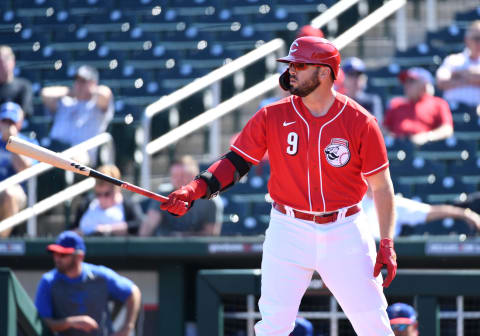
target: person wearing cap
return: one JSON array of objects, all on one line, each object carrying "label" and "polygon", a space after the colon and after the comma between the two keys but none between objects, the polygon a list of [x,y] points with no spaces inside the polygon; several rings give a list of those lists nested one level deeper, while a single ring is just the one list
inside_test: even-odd
[{"label": "person wearing cap", "polygon": [[368,78],[366,74],[366,67],[363,61],[355,56],[350,58],[346,59],[342,66],[345,77],[343,83],[344,93],[355,100],[368,111],[375,116],[380,125],[383,121],[383,108],[382,101],[379,95],[365,92]]},{"label": "person wearing cap", "polygon": [[405,97],[398,97],[391,100],[389,108],[386,113],[384,123],[386,130],[393,136],[398,138],[407,137],[416,145],[422,145],[428,142],[442,140],[450,137],[453,133],[453,120],[451,111],[447,102],[442,98],[433,96],[433,76],[425,68],[414,67],[400,73],[399,78],[404,88]]},{"label": "person wearing cap", "polygon": [[15,77],[15,55],[10,46],[0,45],[0,104],[7,102],[14,102],[20,105],[27,119],[33,114],[32,88],[31,83],[27,79]]},{"label": "person wearing cap", "polygon": [[394,332],[395,336],[418,336],[419,334],[418,330],[417,313],[413,307],[405,303],[394,303],[387,308],[387,312],[393,332]]},{"label": "person wearing cap", "polygon": [[[36,140],[25,136],[20,133],[24,114],[22,108],[17,104],[13,102],[8,102],[0,105],[0,182],[31,166],[35,161],[25,156],[10,152],[6,148],[7,141],[10,136],[16,136],[29,142],[37,144]],[[0,221],[17,213],[26,206],[26,194],[24,189],[20,185],[16,184],[8,188],[0,193]],[[8,229],[0,232],[0,237],[8,237],[11,233],[13,229]],[[15,229],[19,234],[21,230]]]},{"label": "person wearing cap", "polygon": [[[64,231],[58,237],[55,244],[48,245],[46,250],[52,253],[55,268],[42,276],[36,293],[35,304],[39,315],[45,322],[52,332],[60,336],[79,336],[84,335],[107,336],[111,335],[120,336],[127,336],[134,330],[141,303],[141,293],[138,287],[129,279],[104,266],[96,265],[84,262],[86,247],[83,238],[73,231]],[[126,308],[126,315],[123,324],[117,332],[113,332],[111,313],[109,309],[109,300],[123,303]]]},{"label": "person wearing cap", "polygon": [[443,91],[443,98],[450,103],[461,103],[473,106],[480,105],[480,19],[472,22],[467,31],[464,38],[466,48],[460,53],[453,54],[446,57],[441,65],[437,70],[436,75],[438,87]]},{"label": "person wearing cap", "polygon": [[[41,98],[46,108],[55,115],[49,138],[43,141],[42,144],[55,151],[62,151],[72,146],[76,145],[105,131],[113,116],[114,110],[112,91],[107,86],[98,84],[99,78],[98,71],[90,66],[84,65],[78,68],[72,88],[61,86],[44,87],[41,92]],[[92,162],[94,160],[94,152],[90,153]]]}]

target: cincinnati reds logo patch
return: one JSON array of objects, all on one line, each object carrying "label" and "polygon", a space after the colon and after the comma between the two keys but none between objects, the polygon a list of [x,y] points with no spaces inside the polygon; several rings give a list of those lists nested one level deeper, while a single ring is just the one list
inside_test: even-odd
[{"label": "cincinnati reds logo patch", "polygon": [[348,141],[344,139],[338,138],[332,138],[330,143],[324,150],[327,160],[329,164],[335,167],[343,167],[349,162],[350,158],[350,152],[348,146]]},{"label": "cincinnati reds logo patch", "polygon": [[297,51],[299,46],[297,42],[295,40],[291,45],[290,49],[289,54],[291,54]]}]

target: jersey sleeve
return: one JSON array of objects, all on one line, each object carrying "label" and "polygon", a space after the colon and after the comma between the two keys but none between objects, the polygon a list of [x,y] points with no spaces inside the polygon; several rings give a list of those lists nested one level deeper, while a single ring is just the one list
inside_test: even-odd
[{"label": "jersey sleeve", "polygon": [[125,277],[120,275],[114,271],[107,267],[103,266],[98,266],[96,271],[100,273],[107,281],[107,286],[110,297],[123,302],[130,296],[132,292],[132,288],[134,284],[132,281]]},{"label": "jersey sleeve", "polygon": [[385,169],[389,166],[387,152],[382,134],[378,125],[374,118],[370,118],[364,128],[360,138],[362,139],[360,150],[360,156],[362,160],[362,172],[364,176],[371,176]]},{"label": "jersey sleeve", "polygon": [[263,157],[267,149],[266,136],[266,109],[262,108],[251,118],[230,147],[230,149],[242,157],[247,161],[254,164],[258,164]]},{"label": "jersey sleeve", "polygon": [[35,299],[35,305],[37,309],[39,316],[43,318],[49,318],[53,317],[52,301],[51,294],[51,284],[47,279],[45,275],[41,279],[38,286]]},{"label": "jersey sleeve", "polygon": [[449,125],[453,127],[453,117],[449,106],[447,102],[447,101],[444,100],[440,98],[438,100],[439,113],[439,118],[440,120],[439,125],[441,126],[445,125]]}]

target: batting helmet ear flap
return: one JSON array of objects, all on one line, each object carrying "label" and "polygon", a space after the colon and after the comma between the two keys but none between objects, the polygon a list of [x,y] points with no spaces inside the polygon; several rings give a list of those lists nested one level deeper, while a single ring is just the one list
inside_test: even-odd
[{"label": "batting helmet ear flap", "polygon": [[290,87],[290,75],[288,67],[282,74],[279,78],[279,84],[282,89],[286,91],[289,91]]}]

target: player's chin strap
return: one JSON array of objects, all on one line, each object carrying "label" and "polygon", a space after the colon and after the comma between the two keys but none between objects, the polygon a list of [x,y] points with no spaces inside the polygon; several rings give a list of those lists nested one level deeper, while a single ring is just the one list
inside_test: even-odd
[{"label": "player's chin strap", "polygon": [[243,159],[241,156],[232,151],[230,151],[206,170],[197,175],[196,179],[203,179],[207,185],[207,190],[203,198],[211,199],[232,186],[248,173],[252,164]]}]

